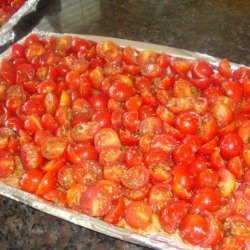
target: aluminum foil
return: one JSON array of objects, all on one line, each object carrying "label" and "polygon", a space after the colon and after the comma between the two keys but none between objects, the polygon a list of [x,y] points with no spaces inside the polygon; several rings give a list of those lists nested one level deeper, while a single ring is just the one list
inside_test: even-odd
[{"label": "aluminum foil", "polygon": [[23,16],[35,11],[37,4],[40,1],[38,0],[29,0],[25,2],[25,4],[7,21],[0,29],[0,46],[1,46],[14,39],[15,35],[13,30],[12,30],[13,28]]},{"label": "aluminum foil", "polygon": [[[203,249],[205,248],[196,247],[186,244],[176,235],[169,235],[163,232],[149,232],[146,236],[115,226],[108,224],[105,222],[89,216],[80,213],[73,210],[60,207],[47,202],[41,198],[31,194],[22,191],[16,188],[6,184],[0,181],[0,194],[4,196],[26,204],[34,208],[49,214],[73,223],[84,227],[125,241],[150,247],[156,249],[187,250],[194,250]],[[140,49],[152,50],[160,52],[164,52],[170,55],[191,60],[193,59],[202,58],[207,60],[216,68],[218,65],[219,59],[208,55],[170,47],[146,43],[114,38],[99,36],[68,34],[61,34],[45,32],[35,30],[32,32],[37,34],[41,37],[48,38],[52,36],[57,36],[71,35],[98,42],[100,41],[111,40],[122,46],[130,45],[135,48]],[[9,56],[10,48],[0,56],[0,60]],[[236,69],[241,66],[245,66],[234,63],[231,63],[232,68]],[[24,37],[20,42],[25,39]]]}]

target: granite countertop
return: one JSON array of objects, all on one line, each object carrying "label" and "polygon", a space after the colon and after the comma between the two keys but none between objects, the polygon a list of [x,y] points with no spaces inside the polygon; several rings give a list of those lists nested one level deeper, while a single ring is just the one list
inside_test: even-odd
[{"label": "granite countertop", "polygon": [[[209,0],[205,1],[195,0],[105,0],[55,0],[51,1],[40,0],[37,11],[23,18],[15,28],[16,40],[27,34],[35,27],[41,30],[59,32],[101,35],[153,43],[205,53],[222,58],[227,57],[230,61],[250,65],[250,4],[248,0]],[[126,249],[137,250],[146,248],[125,242],[91,231],[38,211],[25,205],[0,196],[0,250],[9,249],[101,249]],[[2,46],[0,50],[1,53],[8,46]]]}]

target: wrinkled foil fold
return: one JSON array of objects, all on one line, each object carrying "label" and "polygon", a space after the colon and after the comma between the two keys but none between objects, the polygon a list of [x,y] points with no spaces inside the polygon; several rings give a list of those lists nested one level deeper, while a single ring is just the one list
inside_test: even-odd
[{"label": "wrinkled foil fold", "polygon": [[[50,203],[41,198],[5,184],[0,181],[0,195],[7,197],[26,204],[34,208],[46,213],[70,222],[95,231],[112,237],[133,243],[138,244],[156,249],[187,250],[192,250],[205,249],[203,248],[191,246],[184,243],[174,235],[168,235],[157,232],[152,232],[148,235],[144,236],[116,226],[111,225],[103,221],[80,213],[70,209],[60,207]],[[204,59],[208,61],[216,68],[217,68],[220,59],[208,55],[170,47],[166,46],[127,40],[101,36],[70,34],[62,34],[33,30],[32,32],[43,38],[48,38],[53,36],[60,37],[66,35],[70,35],[97,42],[108,40],[113,41],[121,46],[131,46],[140,50],[144,49],[167,53],[169,55],[190,60],[197,59]],[[8,56],[10,52],[10,48],[0,55],[0,60]],[[234,63],[231,63],[232,69],[236,69],[242,65]],[[22,42],[25,38],[24,38],[18,42]]]},{"label": "wrinkled foil fold", "polygon": [[1,46],[9,42],[14,40],[15,36],[15,34],[13,30],[13,28],[18,22],[22,17],[36,10],[37,2],[38,4],[39,0],[27,0],[24,5],[15,13],[14,14],[0,29],[0,46]]}]

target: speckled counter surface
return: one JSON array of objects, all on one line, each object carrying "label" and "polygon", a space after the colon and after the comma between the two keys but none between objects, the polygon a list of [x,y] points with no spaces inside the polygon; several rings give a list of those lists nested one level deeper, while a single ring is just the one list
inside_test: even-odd
[{"label": "speckled counter surface", "polygon": [[[198,0],[115,0],[111,1],[87,0],[41,0],[36,12],[27,16],[15,27],[16,39],[20,39],[35,27],[41,30],[60,32],[101,35],[166,45],[209,54],[220,58],[227,57],[232,61],[248,65],[250,64],[250,0],[208,0],[204,1]],[[80,227],[48,215],[6,198],[0,196],[0,249],[90,249],[113,250],[126,249],[137,250],[146,248],[118,240]],[[8,46],[2,46],[0,49],[1,53]]]}]

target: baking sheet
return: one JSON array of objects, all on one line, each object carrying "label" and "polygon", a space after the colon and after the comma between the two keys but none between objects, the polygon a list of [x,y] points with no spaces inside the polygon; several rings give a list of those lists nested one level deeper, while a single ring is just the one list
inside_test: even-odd
[{"label": "baking sheet", "polygon": [[14,14],[0,29],[0,46],[1,46],[14,39],[15,35],[13,30],[12,30],[13,28],[23,16],[28,14],[35,10],[38,2],[40,1],[38,0],[27,0],[24,5],[16,12]]},{"label": "baking sheet", "polygon": [[[105,222],[97,219],[77,212],[70,209],[55,206],[34,195],[25,192],[0,182],[0,194],[15,200],[26,204],[36,209],[65,220],[84,227],[122,240],[150,247],[156,249],[189,250],[193,249],[197,250],[202,248],[188,245],[177,239],[175,235],[168,235],[164,233],[151,233],[146,236],[140,235],[119,227],[108,224]],[[121,46],[129,45],[135,48],[140,49],[154,50],[155,51],[164,52],[170,55],[187,59],[192,59],[203,58],[210,62],[216,68],[220,59],[207,55],[174,48],[170,47],[146,43],[114,38],[100,36],[68,34],[61,34],[45,32],[34,30],[33,33],[35,33],[42,37],[48,38],[52,36],[58,36],[71,35],[98,42],[100,41],[111,40],[120,45]],[[9,56],[10,49],[9,49],[0,55],[0,59]],[[233,69],[235,69],[243,65],[232,63],[231,65]],[[20,42],[25,39],[24,37]]]}]

